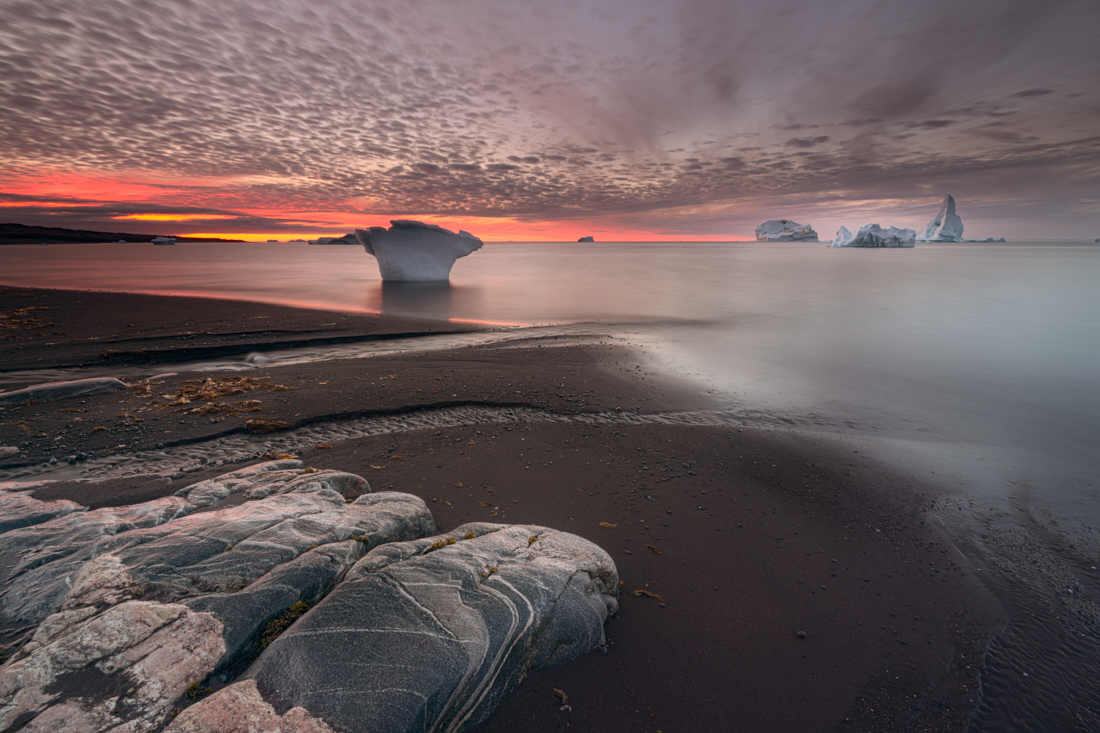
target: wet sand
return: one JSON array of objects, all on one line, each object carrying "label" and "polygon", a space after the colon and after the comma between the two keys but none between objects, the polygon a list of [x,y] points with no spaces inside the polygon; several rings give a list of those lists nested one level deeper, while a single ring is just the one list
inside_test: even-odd
[{"label": "wet sand", "polygon": [[[442,531],[472,520],[540,524],[577,533],[610,551],[623,581],[620,612],[608,623],[610,653],[593,652],[554,670],[533,673],[479,731],[618,731],[963,730],[979,698],[978,673],[985,644],[1004,623],[1003,613],[969,564],[925,514],[937,492],[900,476],[834,437],[714,425],[640,425],[489,421],[330,441],[298,451],[307,464],[359,473],[376,489],[406,490],[427,500]],[[705,398],[646,370],[644,354],[609,337],[586,345],[545,341],[251,370],[242,375],[290,390],[255,389],[222,398],[171,405],[172,398],[202,378],[239,379],[243,373],[181,373],[158,380],[155,387],[0,411],[0,445],[21,445],[21,454],[0,461],[0,468],[144,450],[198,447],[218,435],[255,435],[257,455],[274,433],[254,433],[247,421],[262,418],[292,425],[337,425],[348,418],[434,412],[455,406],[527,407],[558,415],[653,413],[707,408]],[[45,364],[98,363],[103,343],[132,328],[156,329],[158,359],[168,372],[173,349],[226,347],[217,324],[246,330],[245,320],[286,320],[281,329],[332,337],[439,332],[456,324],[354,316],[227,301],[5,289],[0,294],[0,312],[43,303],[52,322],[71,318],[70,337],[46,348],[25,334],[0,342],[0,370],[28,369]],[[171,477],[126,477],[93,483],[70,481],[49,484],[34,492],[38,498],[68,498],[93,507],[133,503],[170,493],[187,484],[246,464],[198,466]],[[258,410],[231,415],[190,413],[209,402],[232,403],[259,399]],[[288,341],[283,333],[250,329],[249,347],[268,350]],[[568,695],[568,709],[553,693]]]}]

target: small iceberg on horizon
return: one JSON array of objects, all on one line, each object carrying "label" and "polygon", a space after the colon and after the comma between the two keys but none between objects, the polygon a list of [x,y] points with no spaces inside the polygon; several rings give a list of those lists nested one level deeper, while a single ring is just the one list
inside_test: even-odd
[{"label": "small iceberg on horizon", "polygon": [[153,245],[176,245],[176,242],[175,238],[162,236],[155,236],[151,241]]},{"label": "small iceberg on horizon", "polygon": [[308,244],[313,245],[357,245],[360,243],[353,231],[340,237],[320,237],[315,240],[308,240]]},{"label": "small iceberg on horizon", "polygon": [[409,220],[391,220],[391,228],[375,227],[355,230],[355,234],[367,253],[376,257],[383,282],[418,282],[447,281],[454,263],[458,258],[467,256],[483,246],[482,240],[461,229],[457,234],[440,226]]},{"label": "small iceberg on horizon", "polygon": [[914,229],[890,227],[884,230],[876,223],[862,226],[854,236],[847,228],[842,226],[838,232],[831,247],[893,248],[915,248],[916,234]]},{"label": "small iceberg on horizon", "polygon": [[793,220],[781,219],[767,221],[756,227],[755,232],[757,241],[776,242],[783,242],[802,241],[815,242],[820,241],[817,232],[808,224],[799,224]]},{"label": "small iceberg on horizon", "polygon": [[577,241],[579,243],[595,243],[594,237],[590,235],[580,237]]}]

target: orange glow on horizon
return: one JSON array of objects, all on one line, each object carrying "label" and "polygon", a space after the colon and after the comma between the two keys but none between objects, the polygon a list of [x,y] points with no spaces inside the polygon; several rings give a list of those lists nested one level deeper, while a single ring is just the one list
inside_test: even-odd
[{"label": "orange glow on horizon", "polygon": [[[169,233],[183,237],[231,239],[262,243],[272,239],[282,242],[297,239],[307,240],[325,236],[341,236],[358,228],[377,226],[388,227],[393,219],[414,219],[455,231],[465,230],[489,243],[522,242],[575,242],[582,236],[592,235],[597,243],[656,241],[735,241],[739,238],[718,232],[703,234],[667,234],[623,224],[615,218],[584,218],[556,221],[522,221],[509,217],[447,216],[414,213],[372,214],[343,207],[353,202],[334,201],[331,208],[296,210],[249,206],[227,201],[248,195],[247,181],[233,177],[215,178],[176,178],[156,176],[140,171],[96,174],[79,171],[46,170],[24,175],[10,175],[0,182],[0,191],[27,196],[33,200],[18,202],[0,202],[0,206],[41,208],[44,214],[54,207],[64,207],[68,220],[84,206],[102,211],[102,207],[150,204],[185,209],[190,206],[228,210],[233,214],[119,214],[99,223],[59,224],[73,229],[110,230],[113,222],[163,222]],[[188,232],[187,222],[234,219],[238,215],[280,221],[283,228],[275,231],[261,229],[221,232]]]}]

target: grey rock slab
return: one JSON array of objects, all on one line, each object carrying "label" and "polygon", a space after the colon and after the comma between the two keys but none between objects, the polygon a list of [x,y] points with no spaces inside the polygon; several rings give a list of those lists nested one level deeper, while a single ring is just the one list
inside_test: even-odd
[{"label": "grey rock slab", "polygon": [[[43,501],[37,509],[33,498],[21,500],[27,520],[19,523],[19,516],[13,509],[8,527],[0,518],[0,538],[0,551],[16,549],[20,551],[20,560],[10,575],[15,576],[34,568],[77,552],[103,537],[114,536],[136,529],[156,526],[212,505],[234,493],[260,487],[267,478],[282,487],[301,477],[302,473],[284,469],[301,467],[301,461],[271,461],[229,473],[181,489],[176,495],[124,507],[110,507],[89,511],[73,503],[74,509],[61,505],[47,507]],[[48,482],[0,485],[0,490],[32,488]],[[339,485],[355,482],[344,478],[352,474],[343,474],[334,481]],[[8,497],[0,493],[0,504]],[[78,509],[82,514],[69,516]]]},{"label": "grey rock slab", "polygon": [[66,398],[90,396],[109,393],[125,389],[129,386],[117,379],[103,377],[41,384],[18,390],[0,393],[0,406],[25,405],[31,402],[47,402]]},{"label": "grey rock slab", "polygon": [[30,645],[0,670],[0,730],[47,731],[58,733],[117,730],[137,733],[154,729],[164,718],[171,704],[183,695],[194,681],[206,679],[224,653],[221,624],[210,614],[193,611],[182,605],[129,601],[98,613],[95,609],[70,612],[42,626]]},{"label": "grey rock slab", "polygon": [[[158,501],[165,514],[175,510],[175,516],[123,531],[107,532],[99,525],[75,533],[75,540],[57,537],[57,546],[37,548],[17,566],[0,601],[0,611],[9,619],[37,622],[60,609],[77,573],[87,562],[104,555],[115,555],[133,576],[135,584],[162,601],[173,601],[213,592],[228,592],[241,589],[276,566],[293,559],[311,548],[373,533],[405,539],[435,532],[434,521],[423,502],[412,496],[387,492],[362,496],[353,503],[327,486],[354,483],[355,475],[336,472],[321,472],[299,477],[310,481],[284,482],[295,490],[219,510],[191,514],[186,498],[170,497],[141,505],[154,514]],[[386,496],[408,497],[385,504]]]},{"label": "grey rock slab", "polygon": [[189,485],[175,492],[176,496],[187,497],[189,501],[197,506],[208,506],[227,497],[232,494],[247,491],[261,487],[266,483],[273,482],[282,483],[290,480],[298,474],[288,472],[303,469],[304,465],[300,460],[284,459],[257,464]]},{"label": "grey rock slab", "polygon": [[223,690],[202,704],[189,707],[179,714],[167,728],[164,733],[205,733],[213,731],[220,733],[323,733],[336,733],[322,721],[311,716],[304,708],[294,707],[281,716],[261,696],[254,681],[246,680]]},{"label": "grey rock slab", "polygon": [[0,459],[7,458],[19,454],[20,450],[17,446],[0,446]]},{"label": "grey rock slab", "polygon": [[[63,557],[45,563],[12,579],[2,599],[9,617],[40,621],[32,636],[0,671],[0,730],[136,733],[157,729],[189,687],[254,651],[265,626],[297,602],[316,603],[370,550],[386,542],[410,542],[436,533],[434,520],[421,498],[396,492],[367,493],[351,501],[330,486],[363,487],[363,478],[331,471],[296,472],[290,477],[278,469],[264,472],[275,485],[266,497],[227,508],[172,518],[160,524],[95,537]],[[308,714],[271,715],[285,730],[326,730],[325,726],[311,727]],[[168,503],[187,504],[188,496],[164,499]]]},{"label": "grey rock slab", "polygon": [[83,512],[87,508],[75,502],[65,500],[43,501],[34,498],[29,492],[0,492],[0,533],[35,525],[76,512]]},{"label": "grey rock slab", "polygon": [[[238,730],[254,713],[257,703],[238,687],[252,683],[278,714],[300,707],[336,731],[461,732],[484,720],[530,671],[552,668],[604,644],[604,620],[617,609],[618,574],[611,557],[596,545],[576,536],[537,526],[478,524],[463,525],[447,535],[377,547],[356,563],[336,589],[279,637],[246,672],[245,681],[233,684],[193,707],[180,731]],[[224,728],[200,725],[202,720],[217,720]],[[233,699],[245,700],[233,714]],[[216,709],[207,717],[206,706]]]}]

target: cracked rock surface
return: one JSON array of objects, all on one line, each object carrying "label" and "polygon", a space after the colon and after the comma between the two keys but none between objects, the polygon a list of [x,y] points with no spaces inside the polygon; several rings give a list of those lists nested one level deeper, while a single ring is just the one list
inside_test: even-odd
[{"label": "cracked rock surface", "polygon": [[[293,604],[317,602],[374,545],[423,537],[436,532],[433,518],[419,497],[393,492],[367,493],[349,501],[341,491],[358,496],[367,483],[360,477],[342,472],[302,470],[296,461],[262,464],[189,487],[178,495],[135,506],[74,513],[0,535],[0,544],[7,552],[21,552],[2,599],[5,620],[37,622],[37,629],[0,671],[0,730],[52,731],[148,731],[161,726],[174,701],[216,671],[253,652],[264,627]],[[200,512],[235,493],[253,500]]]},{"label": "cracked rock surface", "polygon": [[604,644],[604,620],[617,609],[618,574],[611,558],[599,547],[577,536],[537,526],[512,526],[477,523],[464,525],[445,535],[378,546],[355,564],[338,587],[277,639],[246,672],[243,679],[182,712],[167,730],[171,733],[193,733],[248,729],[247,721],[302,711],[315,724],[341,731],[463,731],[484,720],[530,671],[552,668]]},{"label": "cracked rock surface", "polygon": [[[417,730],[462,731],[484,719],[529,671],[556,666],[604,644],[603,623],[617,608],[618,575],[610,556],[587,540],[543,527],[471,523],[437,536],[434,519],[421,498],[397,492],[370,493],[365,479],[350,473],[304,469],[299,461],[280,459],[190,485],[173,496],[131,506],[86,511],[82,506],[44,506],[16,487],[0,495],[27,518],[18,528],[0,531],[0,550],[13,562],[0,604],[4,623],[30,623],[33,632],[0,669],[0,730],[142,733],[168,727],[172,732]],[[186,698],[200,698],[215,675],[225,687],[188,708]]]}]

